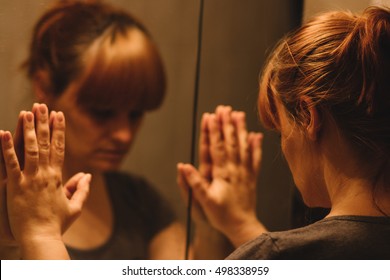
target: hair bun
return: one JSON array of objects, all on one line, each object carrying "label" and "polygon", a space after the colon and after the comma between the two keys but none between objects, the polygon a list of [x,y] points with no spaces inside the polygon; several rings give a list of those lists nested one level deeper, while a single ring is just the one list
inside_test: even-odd
[{"label": "hair bun", "polygon": [[364,11],[362,17],[358,18],[356,31],[358,38],[354,37],[360,42],[360,47],[358,51],[358,57],[362,64],[363,74],[363,87],[358,102],[367,104],[367,113],[372,114],[381,113],[389,108],[390,104],[390,81],[389,77],[390,69],[390,9],[382,7],[370,7]]}]

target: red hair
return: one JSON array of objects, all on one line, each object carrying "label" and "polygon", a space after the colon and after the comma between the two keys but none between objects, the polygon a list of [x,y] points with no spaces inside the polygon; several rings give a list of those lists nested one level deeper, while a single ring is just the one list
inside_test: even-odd
[{"label": "red hair", "polygon": [[388,8],[370,7],[364,11],[362,15],[358,16],[348,12],[329,12],[318,16],[281,40],[267,62],[261,77],[258,105],[261,120],[267,128],[279,129],[280,123],[277,114],[276,102],[280,102],[297,124],[307,123],[307,112],[301,105],[302,98],[312,101],[308,106],[314,106],[326,116],[331,116],[359,155],[366,160],[371,158],[377,162],[388,161],[390,153],[390,12]]},{"label": "red hair", "polygon": [[46,72],[49,77],[48,94],[59,97],[71,83],[77,81],[79,85],[78,92],[78,102],[83,106],[99,106],[120,105],[125,106],[129,104],[135,105],[141,110],[150,110],[159,107],[165,95],[165,75],[162,62],[156,46],[145,27],[129,13],[98,1],[59,1],[42,15],[35,26],[31,43],[29,58],[25,64],[29,76],[32,80],[41,71]]}]

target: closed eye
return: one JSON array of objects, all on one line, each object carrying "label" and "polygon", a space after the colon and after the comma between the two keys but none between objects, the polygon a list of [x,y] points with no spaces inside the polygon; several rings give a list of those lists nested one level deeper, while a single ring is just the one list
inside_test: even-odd
[{"label": "closed eye", "polygon": [[144,112],[142,111],[131,111],[128,116],[130,117],[128,118],[132,121],[136,121],[140,120],[143,116]]},{"label": "closed eye", "polygon": [[105,120],[107,120],[111,118],[115,115],[115,111],[114,110],[106,109],[93,109],[89,110],[91,115],[95,118],[102,121]]}]

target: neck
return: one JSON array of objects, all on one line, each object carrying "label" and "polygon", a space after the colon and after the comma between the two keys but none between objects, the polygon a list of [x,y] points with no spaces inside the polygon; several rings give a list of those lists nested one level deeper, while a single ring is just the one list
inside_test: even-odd
[{"label": "neck", "polygon": [[375,181],[371,179],[371,176],[363,173],[361,165],[348,163],[348,157],[345,157],[343,161],[339,161],[336,163],[331,163],[325,164],[324,173],[325,182],[331,202],[331,211],[329,216],[342,215],[380,216],[390,215],[390,192],[388,184],[382,181]]},{"label": "neck", "polygon": [[331,195],[331,201],[332,207],[329,216],[344,215],[376,216],[390,216],[390,193],[382,186],[374,186],[374,185],[359,179],[350,178],[344,182],[346,183],[339,184],[333,188],[334,190]]},{"label": "neck", "polygon": [[356,156],[355,152],[339,131],[336,125],[331,125],[324,135],[321,145],[321,160],[324,182],[329,196],[331,209],[330,216],[341,215],[383,216],[390,215],[390,187],[389,182],[383,179],[377,180],[373,180],[373,172],[378,169],[371,163],[364,162]]}]

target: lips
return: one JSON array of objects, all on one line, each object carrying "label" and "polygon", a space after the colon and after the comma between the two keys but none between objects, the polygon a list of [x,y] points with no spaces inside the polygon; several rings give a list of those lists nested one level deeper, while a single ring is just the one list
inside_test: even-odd
[{"label": "lips", "polygon": [[97,155],[98,157],[106,159],[113,160],[117,161],[120,160],[126,155],[127,151],[127,150],[110,149],[107,149],[103,150],[98,150]]}]

